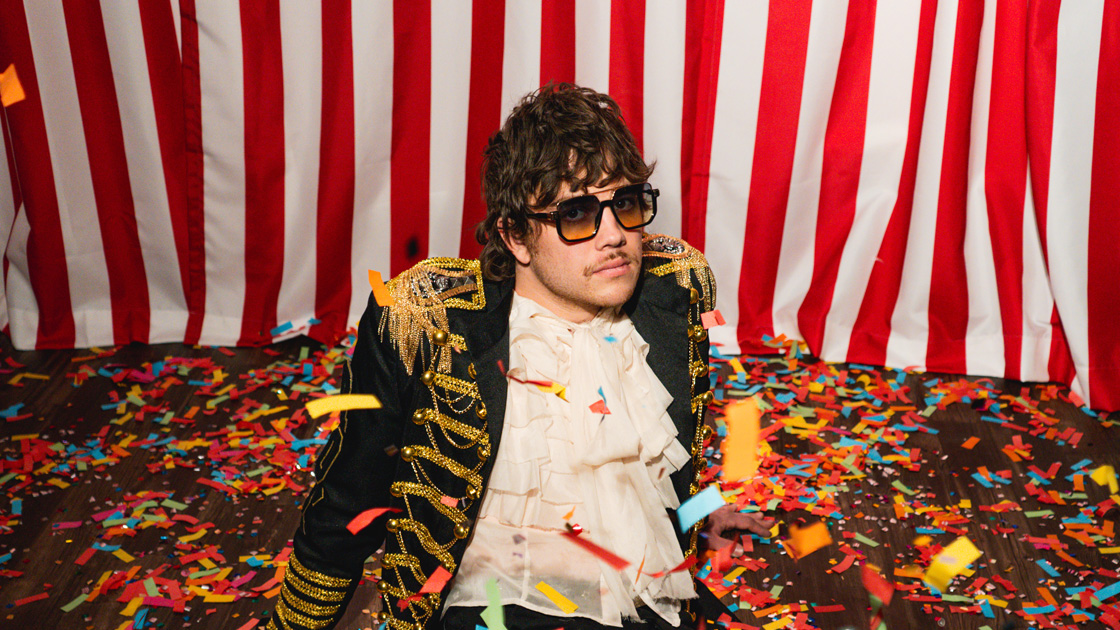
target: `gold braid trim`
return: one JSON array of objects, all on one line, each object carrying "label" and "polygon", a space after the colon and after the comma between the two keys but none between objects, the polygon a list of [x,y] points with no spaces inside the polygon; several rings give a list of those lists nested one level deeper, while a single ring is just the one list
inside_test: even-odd
[{"label": "gold braid trim", "polygon": [[446,469],[456,476],[467,481],[469,485],[476,487],[482,487],[482,480],[480,475],[476,471],[466,467],[460,463],[440,453],[434,448],[422,445],[410,445],[411,450],[414,458],[418,457],[422,457]]},{"label": "gold braid trim", "polygon": [[[451,347],[466,345],[458,335],[449,335],[448,343],[442,346],[434,343],[433,336],[438,330],[449,334],[449,325],[446,311],[448,307],[476,310],[485,308],[482,276],[479,261],[450,258],[432,258],[421,262],[389,281],[386,286],[395,303],[387,309],[380,323],[380,334],[384,335],[387,329],[391,342],[398,350],[407,373],[411,374],[425,339],[428,347],[437,356],[438,372],[449,373],[451,364]],[[473,283],[456,280],[473,276]],[[429,363],[425,355],[423,363]]]},{"label": "gold braid trim", "polygon": [[456,524],[466,523],[467,519],[462,511],[444,504],[441,499],[446,495],[431,487],[423,484],[412,482],[394,482],[391,487],[391,492],[397,496],[407,494],[421,497],[427,499],[434,508]]},{"label": "gold braid trim", "polygon": [[299,596],[298,592],[291,588],[291,583],[285,583],[281,590],[281,596],[286,604],[291,608],[295,609],[304,614],[316,617],[333,617],[341,608],[341,604],[323,605],[311,603]]},{"label": "gold braid trim", "polygon": [[329,602],[339,602],[345,599],[346,590],[329,590],[317,587],[305,581],[294,571],[286,571],[284,584],[285,588],[291,586],[294,594],[300,595],[302,599],[314,599]]},{"label": "gold braid trim", "polygon": [[289,568],[294,570],[306,581],[321,587],[331,589],[344,589],[349,587],[353,580],[349,578],[343,578],[330,576],[325,574],[310,570],[299,561],[295,554],[292,554],[289,559]]},{"label": "gold braid trim", "polygon": [[475,427],[459,421],[454,418],[437,411],[427,417],[439,426],[454,433],[459,436],[470,440],[470,444],[465,447],[471,446],[480,441],[483,443],[488,443],[488,434],[485,429]]},{"label": "gold braid trim", "polygon": [[288,627],[290,621],[314,630],[325,628],[331,625],[334,620],[330,618],[326,619],[314,619],[305,616],[291,609],[283,599],[279,599],[277,603],[275,611],[283,623]]},{"label": "gold braid trim", "polygon": [[[413,519],[398,519],[399,531],[408,531],[414,534],[425,551],[436,557],[439,562],[452,570],[456,565],[454,559],[444,546],[439,545],[435,541],[427,527]],[[405,547],[402,543],[401,548]]]},{"label": "gold braid trim", "polygon": [[477,400],[481,398],[478,388],[477,383],[473,383],[444,374],[436,374],[433,384],[444,389],[463,395],[467,395]]},{"label": "gold braid trim", "polygon": [[[290,626],[284,625],[283,629],[276,625],[276,618],[274,617],[270,619],[265,627],[265,630],[290,630]],[[282,619],[280,623],[283,623]]]}]

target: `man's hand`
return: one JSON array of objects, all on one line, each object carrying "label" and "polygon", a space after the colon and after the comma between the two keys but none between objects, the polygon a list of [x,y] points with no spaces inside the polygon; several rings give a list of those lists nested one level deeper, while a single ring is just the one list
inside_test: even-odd
[{"label": "man's hand", "polygon": [[733,505],[729,504],[717,509],[708,516],[707,524],[703,531],[707,539],[709,548],[717,548],[723,546],[712,542],[721,541],[732,542],[721,535],[728,530],[747,530],[762,537],[769,537],[770,530],[773,526],[775,521],[764,517],[760,512],[738,512]]}]

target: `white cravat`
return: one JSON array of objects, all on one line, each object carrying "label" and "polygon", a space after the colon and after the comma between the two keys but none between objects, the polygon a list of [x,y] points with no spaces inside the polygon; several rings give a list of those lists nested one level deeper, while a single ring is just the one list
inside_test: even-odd
[{"label": "white cravat", "polygon": [[[684,559],[674,529],[665,509],[679,506],[669,475],[689,462],[688,452],[676,439],[677,430],[666,410],[672,398],[645,361],[648,347],[627,316],[616,309],[606,309],[582,325],[563,320],[532,301],[515,293],[510,316],[510,376],[519,379],[563,384],[563,397],[548,389],[510,379],[502,437],[474,533],[448,596],[447,605],[486,606],[485,582],[497,579],[504,604],[516,604],[551,615],[565,614],[536,585],[544,582],[579,607],[571,614],[588,617],[607,625],[620,626],[623,617],[637,617],[634,601],[639,599],[671,623],[678,623],[679,600],[696,597],[688,572],[651,576],[672,569]],[[628,560],[631,564],[620,572],[563,538],[566,522],[581,526],[587,539]],[[601,400],[610,414],[591,410]]]}]

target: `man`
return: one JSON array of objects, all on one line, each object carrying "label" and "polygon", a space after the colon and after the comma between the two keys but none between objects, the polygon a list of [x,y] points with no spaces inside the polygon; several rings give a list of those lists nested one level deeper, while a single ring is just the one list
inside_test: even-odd
[{"label": "man", "polygon": [[[360,324],[353,357],[344,375],[343,391],[375,394],[382,408],[347,412],[316,460],[317,483],[307,499],[271,628],[332,627],[358,584],[364,561],[384,541],[381,618],[394,630],[447,627],[474,630],[495,590],[510,628],[684,627],[693,624],[689,602],[698,595],[689,572],[676,570],[697,547],[699,525],[678,536],[673,510],[698,490],[703,469],[704,409],[709,401],[708,340],[699,315],[714,308],[715,286],[704,256],[678,239],[642,233],[655,216],[658,192],[647,181],[653,169],[643,161],[613,99],[589,89],[552,84],[524,98],[486,148],[483,183],[489,213],[476,232],[484,248],[479,261],[430,258],[388,283],[393,304],[371,302]],[[376,506],[396,509],[353,535],[345,527],[359,513]],[[762,520],[721,509],[718,528],[737,526],[766,531]],[[611,564],[569,540],[574,535],[622,558]],[[428,582],[442,575],[455,576],[445,587]]]}]

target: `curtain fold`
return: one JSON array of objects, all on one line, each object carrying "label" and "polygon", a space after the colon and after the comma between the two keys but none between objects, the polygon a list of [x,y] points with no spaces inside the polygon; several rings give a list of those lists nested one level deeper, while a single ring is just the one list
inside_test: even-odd
[{"label": "curtain fold", "polygon": [[663,210],[652,230],[682,236],[706,253],[715,271],[727,325],[711,332],[724,353],[755,350],[767,335],[804,339],[813,353],[826,359],[1068,384],[1095,409],[1120,410],[1120,249],[1120,5],[1119,1],[915,0],[782,1],[458,0],[197,3],[193,0],[0,2],[0,71],[14,64],[27,98],[3,108],[0,174],[0,322],[19,349],[169,342],[257,345],[301,333],[331,341],[357,320],[367,298],[366,269],[393,275],[427,256],[475,256],[474,224],[484,212],[479,190],[480,149],[521,95],[551,80],[573,81],[615,94],[655,172]]}]

